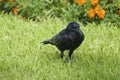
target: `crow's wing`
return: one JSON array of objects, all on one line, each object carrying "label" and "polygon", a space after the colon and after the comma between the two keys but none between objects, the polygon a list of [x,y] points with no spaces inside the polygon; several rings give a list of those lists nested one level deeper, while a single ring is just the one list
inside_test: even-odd
[{"label": "crow's wing", "polygon": [[66,33],[64,29],[63,31],[62,31],[58,34],[54,36],[51,38],[51,43],[52,41],[53,45],[57,45],[63,42],[63,38],[64,40]]},{"label": "crow's wing", "polygon": [[[55,45],[58,46],[63,45],[67,46],[68,45],[72,44],[74,41],[75,33],[69,33],[64,30],[62,31],[58,34],[51,38],[51,42]],[[64,47],[65,46],[63,46],[63,47]]]}]

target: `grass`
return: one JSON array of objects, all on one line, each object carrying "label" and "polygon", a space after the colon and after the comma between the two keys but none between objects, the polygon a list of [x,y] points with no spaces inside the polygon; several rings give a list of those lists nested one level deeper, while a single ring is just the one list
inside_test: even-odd
[{"label": "grass", "polygon": [[[51,37],[57,33],[64,28],[69,23],[65,20],[61,20],[57,18],[54,19],[50,18],[46,19],[48,20],[43,20],[39,22],[26,21],[14,16],[10,15],[5,15],[1,14],[0,17],[0,80],[120,80],[120,32],[120,28],[114,27],[115,26],[108,27],[103,23],[99,25],[91,24],[90,24],[85,27],[81,24],[81,28],[85,34],[85,39],[81,46],[73,53],[73,58],[70,62],[66,63],[65,64],[65,59],[61,59],[60,57],[60,53],[56,47],[49,45],[45,45],[44,47],[41,43],[42,41]],[[65,53],[65,57],[67,57],[67,50]]]}]

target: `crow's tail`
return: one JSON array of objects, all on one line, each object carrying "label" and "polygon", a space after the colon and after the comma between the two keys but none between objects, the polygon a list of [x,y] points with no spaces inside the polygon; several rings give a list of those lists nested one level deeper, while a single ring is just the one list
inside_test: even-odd
[{"label": "crow's tail", "polygon": [[44,45],[47,44],[53,44],[51,40],[46,40],[42,42]]}]

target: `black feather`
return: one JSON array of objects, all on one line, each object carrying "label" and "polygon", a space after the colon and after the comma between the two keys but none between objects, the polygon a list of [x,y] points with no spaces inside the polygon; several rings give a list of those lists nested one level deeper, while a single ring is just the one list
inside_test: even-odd
[{"label": "black feather", "polygon": [[80,46],[80,45],[83,41],[84,39],[84,35],[80,28],[80,25],[79,24],[75,22],[70,22],[72,23],[69,23],[67,27],[65,27],[67,28],[63,30],[59,33],[50,39],[48,40],[43,41],[42,43],[45,44],[51,44],[56,46],[61,52],[61,56],[63,59],[64,53],[65,50],[69,50],[70,51],[69,54],[70,59],[73,52],[76,48]]},{"label": "black feather", "polygon": [[51,41],[50,40],[46,40],[41,43],[45,44],[51,44]]}]

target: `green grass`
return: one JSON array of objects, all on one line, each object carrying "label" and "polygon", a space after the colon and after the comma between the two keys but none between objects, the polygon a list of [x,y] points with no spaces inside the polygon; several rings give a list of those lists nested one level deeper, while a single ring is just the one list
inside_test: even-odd
[{"label": "green grass", "polygon": [[[41,44],[42,41],[51,37],[57,33],[64,28],[69,23],[65,20],[61,20],[57,18],[56,19],[52,19],[48,18],[47,20],[43,20],[39,22],[26,21],[14,16],[10,15],[5,15],[1,14],[0,17],[0,80],[120,80],[120,28],[114,27],[115,26],[108,27],[103,23],[99,25],[91,24],[90,24],[85,27],[81,24],[81,28],[85,34],[85,39],[81,46],[74,51],[73,55],[73,59],[69,62],[65,62],[65,59],[61,59],[60,57],[60,53],[56,47],[49,45],[45,45],[45,46]],[[65,53],[65,57],[67,57],[67,50]]]}]

